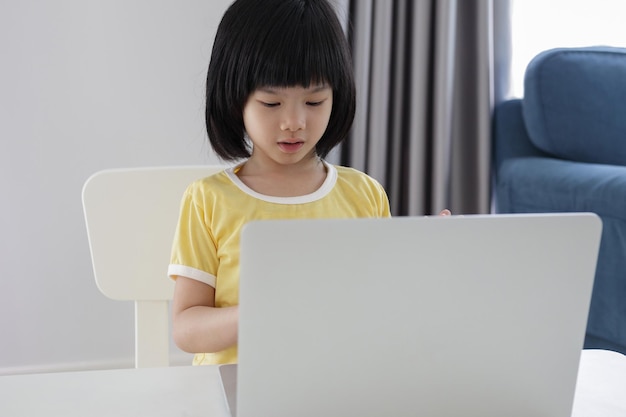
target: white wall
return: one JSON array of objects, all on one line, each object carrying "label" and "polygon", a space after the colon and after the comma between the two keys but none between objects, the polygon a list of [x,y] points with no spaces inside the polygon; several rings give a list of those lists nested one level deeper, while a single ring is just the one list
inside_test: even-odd
[{"label": "white wall", "polygon": [[[623,18],[626,7],[624,0],[602,0],[588,1],[556,0],[512,0],[512,18],[511,27],[512,45],[511,66],[512,96],[523,97],[523,86],[525,70],[530,60],[542,51],[553,48],[562,47],[579,47],[603,45],[626,47],[626,32],[623,27]],[[558,22],[558,30],[555,30],[555,22]]]},{"label": "white wall", "polygon": [[[204,79],[215,29],[230,0],[7,0],[0,3],[0,373],[7,373],[133,365],[133,310],[132,303],[111,301],[99,293],[93,279],[81,203],[81,187],[92,172],[112,167],[218,163],[206,142],[203,121]],[[186,362],[189,356],[174,350],[173,361]]]}]

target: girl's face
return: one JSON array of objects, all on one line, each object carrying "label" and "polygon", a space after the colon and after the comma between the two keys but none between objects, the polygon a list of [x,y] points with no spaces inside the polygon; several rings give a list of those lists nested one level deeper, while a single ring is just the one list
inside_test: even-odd
[{"label": "girl's face", "polygon": [[265,87],[259,88],[252,93],[245,104],[243,112],[244,127],[253,144],[252,157],[258,161],[282,165],[293,165],[315,156],[315,147],[327,128],[331,113],[333,101],[332,88],[324,84],[304,88],[300,86],[290,87]]}]

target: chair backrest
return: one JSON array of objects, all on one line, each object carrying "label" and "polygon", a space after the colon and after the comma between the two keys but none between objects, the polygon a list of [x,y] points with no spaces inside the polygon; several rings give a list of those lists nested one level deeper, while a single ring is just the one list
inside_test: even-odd
[{"label": "chair backrest", "polygon": [[110,299],[135,301],[135,367],[169,366],[169,301],[172,297],[174,284],[167,276],[167,269],[182,196],[187,186],[195,180],[223,170],[224,166],[173,166],[106,170],[95,173],[85,182],[82,194],[83,206],[95,280],[100,291]]}]

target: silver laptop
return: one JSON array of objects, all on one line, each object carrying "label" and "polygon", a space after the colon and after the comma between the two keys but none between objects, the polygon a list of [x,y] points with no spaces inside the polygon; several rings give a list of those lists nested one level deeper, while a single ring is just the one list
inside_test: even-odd
[{"label": "silver laptop", "polygon": [[539,214],[535,215],[487,215],[436,217],[402,217],[390,219],[262,221],[248,224],[242,232],[240,294],[239,366],[222,367],[230,376],[230,390],[237,389],[237,398],[230,397],[232,411],[237,417],[432,416],[570,417],[601,232],[601,220],[593,214]]}]

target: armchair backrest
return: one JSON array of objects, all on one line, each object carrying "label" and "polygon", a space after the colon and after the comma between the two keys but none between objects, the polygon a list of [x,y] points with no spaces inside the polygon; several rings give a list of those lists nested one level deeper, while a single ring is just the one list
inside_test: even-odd
[{"label": "armchair backrest", "polygon": [[540,53],[531,61],[526,70],[522,106],[525,124],[531,141],[537,148],[558,158],[583,162],[626,165],[626,48],[606,47],[587,47],[583,48],[557,48]]}]

